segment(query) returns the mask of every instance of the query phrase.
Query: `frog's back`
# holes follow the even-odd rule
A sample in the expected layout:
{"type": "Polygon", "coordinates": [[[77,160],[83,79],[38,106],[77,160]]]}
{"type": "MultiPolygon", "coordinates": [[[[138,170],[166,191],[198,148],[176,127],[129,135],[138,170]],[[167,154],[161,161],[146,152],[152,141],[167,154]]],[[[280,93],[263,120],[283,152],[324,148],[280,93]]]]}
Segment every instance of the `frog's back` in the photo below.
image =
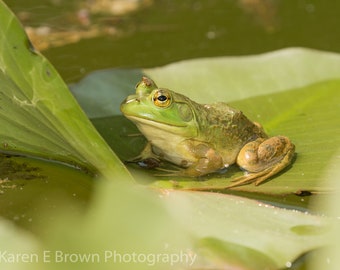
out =
{"type": "Polygon", "coordinates": [[[202,113],[200,114],[201,118],[199,121],[201,123],[200,132],[202,138],[216,150],[226,157],[226,163],[233,163],[240,149],[248,142],[260,137],[266,138],[267,136],[260,125],[256,124],[248,119],[242,112],[229,106],[225,103],[220,102],[207,105],[202,105],[202,113]]]}

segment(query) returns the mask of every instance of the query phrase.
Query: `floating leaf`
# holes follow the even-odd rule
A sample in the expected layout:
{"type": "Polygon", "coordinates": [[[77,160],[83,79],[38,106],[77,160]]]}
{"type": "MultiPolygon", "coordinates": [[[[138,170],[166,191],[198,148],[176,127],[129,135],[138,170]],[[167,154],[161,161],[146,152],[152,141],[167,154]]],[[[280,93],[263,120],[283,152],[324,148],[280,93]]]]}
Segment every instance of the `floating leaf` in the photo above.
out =
{"type": "Polygon", "coordinates": [[[116,172],[116,179],[130,178],[124,167],[97,132],[80,108],[60,76],[50,63],[33,48],[18,21],[2,1],[0,4],[0,92],[0,150],[36,156],[69,163],[85,168],[93,172],[99,170],[103,175],[110,171],[116,172]]]}
{"type": "Polygon", "coordinates": [[[283,209],[252,200],[236,196],[204,192],[169,191],[164,199],[169,209],[179,222],[188,229],[190,233],[203,240],[199,245],[209,249],[213,248],[213,260],[228,262],[242,261],[243,265],[248,264],[251,257],[258,257],[260,261],[250,269],[257,269],[264,262],[269,266],[274,262],[278,268],[283,266],[305,252],[322,246],[328,243],[331,227],[329,219],[293,210],[283,209]],[[235,253],[239,253],[239,258],[234,260],[227,259],[235,253]],[[224,256],[219,256],[225,252],[224,256]],[[244,253],[249,254],[244,257],[244,253]]]}
{"type": "MultiPolygon", "coordinates": [[[[189,244],[188,238],[205,249],[212,250],[216,258],[200,258],[215,266],[217,258],[230,265],[229,256],[242,253],[259,260],[254,268],[261,265],[282,267],[302,253],[327,243],[329,224],[326,218],[274,207],[248,199],[220,194],[176,191],[160,194],[141,188],[122,187],[114,183],[102,181],[90,208],[84,217],[79,218],[70,209],[70,216],[53,220],[54,227],[45,238],[45,250],[59,250],[66,253],[99,252],[101,257],[105,251],[137,252],[141,254],[178,251],[182,249],[191,254],[196,251],[189,244]]],[[[17,21],[0,1],[0,46],[3,50],[0,54],[0,123],[3,129],[0,133],[2,151],[17,152],[64,161],[99,170],[109,179],[129,177],[126,171],[94,129],[77,105],[59,76],[47,61],[31,48],[17,21]]],[[[247,113],[267,125],[270,133],[275,133],[281,129],[286,132],[301,149],[304,141],[300,141],[298,134],[293,133],[288,124],[291,117],[305,113],[313,123],[320,123],[325,116],[323,110],[330,104],[329,108],[326,112],[330,118],[337,114],[337,96],[335,90],[340,83],[325,76],[326,82],[316,84],[318,80],[288,88],[276,88],[264,93],[244,96],[233,103],[245,108],[247,113]],[[287,107],[290,103],[281,97],[289,94],[288,89],[295,93],[290,102],[296,101],[299,105],[287,107]],[[329,104],[321,90],[336,97],[329,104]],[[311,114],[319,102],[322,114],[316,116],[311,114]],[[270,109],[263,109],[263,99],[270,109]],[[302,98],[311,93],[312,98],[302,98]],[[274,116],[268,116],[267,112],[272,112],[274,116]]],[[[107,138],[113,137],[116,141],[109,141],[118,148],[124,144],[119,153],[129,155],[132,147],[128,142],[137,139],[123,136],[136,129],[120,115],[114,115],[113,119],[98,119],[107,125],[104,130],[107,138]]],[[[222,77],[220,87],[207,83],[203,92],[198,91],[203,75],[198,81],[193,75],[187,81],[194,94],[204,99],[207,90],[214,86],[210,97],[214,102],[225,82],[222,77]]],[[[148,73],[162,86],[173,88],[168,82],[170,73],[164,69],[133,71],[133,76],[148,73]]],[[[188,188],[197,185],[205,186],[208,181],[230,181],[223,176],[199,183],[184,178],[155,183],[161,187],[188,184],[188,188]]],[[[248,190],[259,190],[290,175],[286,172],[276,179],[258,188],[250,186],[248,190]]],[[[56,264],[46,264],[40,259],[41,265],[25,265],[24,268],[54,268],[56,264]]],[[[93,264],[76,264],[64,261],[65,266],[93,269],[93,264]]],[[[126,81],[132,93],[135,82],[130,72],[126,71],[126,81]]],[[[119,103],[124,98],[103,94],[105,101],[119,103]]],[[[135,175],[139,178],[146,175],[151,181],[159,178],[139,169],[135,175]]],[[[192,67],[201,67],[201,72],[210,68],[205,59],[200,65],[197,61],[192,67]]],[[[303,154],[307,153],[310,146],[317,158],[319,153],[314,152],[315,142],[306,145],[303,154]]],[[[35,252],[37,245],[29,240],[27,251],[35,252]]],[[[103,270],[118,266],[113,262],[101,264],[103,270]]],[[[319,159],[326,164],[331,150],[319,159]]],[[[336,119],[326,125],[333,133],[336,119]]],[[[10,241],[1,234],[6,250],[10,241]]],[[[145,269],[150,267],[145,263],[140,267],[133,265],[134,269],[145,269]]],[[[175,77],[180,79],[180,69],[174,68],[175,77]]],[[[311,140],[316,135],[321,136],[319,132],[311,132],[311,140]]],[[[239,263],[242,267],[248,264],[240,258],[239,263]]],[[[300,155],[289,172],[294,171],[300,155]]],[[[131,269],[131,265],[123,264],[121,268],[131,269]]],[[[198,262],[197,268],[203,268],[205,264],[198,262]]],[[[309,133],[312,126],[305,121],[309,133]]],[[[44,223],[40,232],[44,233],[46,228],[44,223]]],[[[302,122],[296,119],[295,127],[302,122]]],[[[188,76],[188,72],[182,72],[182,76],[188,76]]],[[[125,82],[119,81],[118,85],[122,86],[125,82]]],[[[218,64],[214,70],[221,70],[218,64]]],[[[223,93],[219,99],[226,99],[223,93]]],[[[185,61],[181,67],[185,71],[185,61]]],[[[123,76],[116,76],[121,81],[123,76]]],[[[135,143],[141,142],[139,137],[135,143]]]]}
{"type": "MultiPolygon", "coordinates": [[[[100,118],[120,114],[119,107],[120,102],[130,93],[134,93],[134,87],[144,74],[151,77],[161,87],[165,87],[184,94],[196,101],[202,103],[210,103],[218,101],[230,102],[289,90],[302,87],[322,81],[340,78],[340,54],[301,48],[290,48],[260,55],[233,57],[217,57],[188,60],[174,63],[159,68],[139,69],[115,69],[98,71],[91,74],[77,84],[72,86],[72,90],[80,104],[90,118],[100,118]]],[[[256,116],[256,110],[252,113],[256,116]]],[[[255,109],[257,104],[253,104],[255,109]]]]}
{"type": "MultiPolygon", "coordinates": [[[[119,101],[134,91],[134,86],[143,74],[152,77],[160,87],[165,87],[184,94],[197,101],[207,103],[222,101],[242,110],[249,118],[262,124],[269,135],[284,135],[289,137],[296,146],[296,159],[291,166],[265,183],[257,187],[250,185],[235,188],[243,191],[281,194],[325,191],[323,173],[327,171],[333,171],[337,168],[328,165],[335,152],[340,146],[340,89],[340,55],[305,49],[288,49],[257,56],[239,57],[225,57],[189,60],[158,68],[139,70],[107,70],[90,75],[77,85],[73,85],[73,92],[100,132],[119,156],[124,160],[137,155],[145,142],[142,138],[127,136],[138,132],[131,123],[123,119],[119,111],[119,101]]],[[[236,165],[225,174],[202,178],[200,182],[195,179],[175,177],[154,177],[155,172],[149,171],[150,181],[163,180],[155,182],[154,186],[165,188],[203,188],[220,189],[230,184],[230,180],[241,173],[236,165]]],[[[145,174],[140,168],[140,174],[134,169],[137,180],[145,174]]]]}
{"type": "Polygon", "coordinates": [[[277,269],[277,265],[267,256],[262,253],[250,248],[246,248],[245,246],[235,244],[230,242],[222,241],[218,239],[210,237],[206,237],[199,241],[198,246],[200,253],[209,259],[214,263],[216,269],[222,269],[227,266],[231,269],[254,270],[273,269],[271,270],[277,269]]]}
{"type": "MultiPolygon", "coordinates": [[[[72,251],[83,254],[98,253],[101,259],[100,269],[111,269],[118,264],[120,269],[146,269],[154,258],[156,268],[165,269],[186,269],[192,267],[196,269],[230,269],[280,269],[305,252],[322,246],[329,243],[331,221],[325,217],[312,215],[298,211],[279,208],[237,196],[203,192],[166,191],[158,193],[139,186],[133,189],[110,182],[102,182],[99,186],[91,207],[85,216],[78,220],[71,211],[63,211],[64,216],[57,220],[63,220],[62,224],[53,224],[48,239],[48,250],[59,250],[65,253],[72,251]],[[182,254],[180,259],[174,262],[157,259],[157,254],[170,255],[182,254]],[[111,257],[106,262],[104,257],[106,251],[119,254],[111,257]],[[125,263],[120,259],[123,254],[127,254],[125,263]],[[134,252],[136,260],[129,260],[134,252]],[[253,260],[257,260],[253,264],[249,263],[253,260]],[[143,259],[148,254],[148,259],[143,259]]],[[[93,264],[81,265],[82,269],[93,268],[93,264]]],[[[72,265],[65,261],[64,266],[72,265]]]]}

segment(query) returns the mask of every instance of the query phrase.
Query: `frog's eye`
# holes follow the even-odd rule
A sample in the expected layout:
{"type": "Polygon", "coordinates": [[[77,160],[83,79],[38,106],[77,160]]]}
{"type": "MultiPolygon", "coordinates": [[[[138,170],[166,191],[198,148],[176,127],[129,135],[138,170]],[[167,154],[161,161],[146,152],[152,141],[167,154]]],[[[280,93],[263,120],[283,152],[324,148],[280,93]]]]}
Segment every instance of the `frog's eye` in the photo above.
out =
{"type": "Polygon", "coordinates": [[[159,90],[157,91],[156,91],[153,97],[153,101],[156,106],[161,107],[168,107],[171,103],[171,97],[170,93],[164,90],[159,90]]]}

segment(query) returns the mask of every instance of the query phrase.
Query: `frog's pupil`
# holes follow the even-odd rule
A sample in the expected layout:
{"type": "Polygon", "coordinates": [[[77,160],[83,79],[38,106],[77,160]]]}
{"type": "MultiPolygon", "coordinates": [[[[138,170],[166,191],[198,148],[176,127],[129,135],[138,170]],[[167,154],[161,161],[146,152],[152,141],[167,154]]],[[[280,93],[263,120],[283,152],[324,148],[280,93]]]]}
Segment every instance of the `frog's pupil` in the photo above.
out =
{"type": "Polygon", "coordinates": [[[157,99],[162,102],[167,100],[167,97],[164,95],[162,95],[157,98],[157,99]]]}

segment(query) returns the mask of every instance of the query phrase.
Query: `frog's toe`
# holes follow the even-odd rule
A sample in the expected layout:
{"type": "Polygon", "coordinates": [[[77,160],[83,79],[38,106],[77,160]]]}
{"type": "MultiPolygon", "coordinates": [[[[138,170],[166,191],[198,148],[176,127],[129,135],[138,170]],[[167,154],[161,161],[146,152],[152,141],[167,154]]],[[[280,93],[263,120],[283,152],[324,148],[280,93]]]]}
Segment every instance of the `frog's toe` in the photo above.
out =
{"type": "Polygon", "coordinates": [[[138,156],[130,159],[125,160],[124,162],[125,164],[134,163],[143,168],[150,169],[152,169],[160,166],[161,162],[160,159],[159,159],[155,157],[145,157],[141,155],[138,156]]]}
{"type": "Polygon", "coordinates": [[[242,176],[232,179],[233,184],[232,184],[226,187],[229,188],[231,188],[249,184],[254,183],[256,184],[254,185],[258,185],[267,179],[271,176],[271,173],[268,177],[268,172],[266,169],[265,171],[254,173],[246,173],[242,176]]]}
{"type": "Polygon", "coordinates": [[[180,176],[184,173],[181,172],[184,170],[180,169],[167,169],[159,167],[155,168],[156,170],[161,172],[162,173],[153,174],[156,176],[171,177],[176,176],[180,176]]]}
{"type": "Polygon", "coordinates": [[[153,158],[146,158],[148,159],[140,160],[136,162],[140,167],[148,169],[153,169],[159,167],[161,162],[160,161],[160,160],[153,158]]]}
{"type": "Polygon", "coordinates": [[[159,157],[155,154],[154,154],[152,150],[152,146],[150,142],[148,142],[140,154],[137,156],[124,161],[124,163],[135,163],[139,165],[140,167],[148,169],[152,169],[160,166],[161,165],[161,161],[159,157]]]}

